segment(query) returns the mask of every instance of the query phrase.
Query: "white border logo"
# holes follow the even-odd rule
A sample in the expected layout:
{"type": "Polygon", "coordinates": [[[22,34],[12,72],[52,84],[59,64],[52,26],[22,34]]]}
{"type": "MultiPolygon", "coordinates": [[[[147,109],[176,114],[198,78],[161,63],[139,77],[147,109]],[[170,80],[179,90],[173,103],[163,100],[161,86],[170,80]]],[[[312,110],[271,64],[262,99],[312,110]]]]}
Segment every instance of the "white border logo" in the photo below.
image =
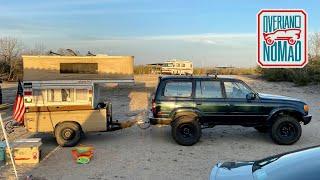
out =
{"type": "Polygon", "coordinates": [[[258,34],[258,54],[257,63],[263,68],[301,68],[305,66],[308,62],[307,47],[307,15],[304,10],[296,9],[263,9],[257,14],[258,34]]]}

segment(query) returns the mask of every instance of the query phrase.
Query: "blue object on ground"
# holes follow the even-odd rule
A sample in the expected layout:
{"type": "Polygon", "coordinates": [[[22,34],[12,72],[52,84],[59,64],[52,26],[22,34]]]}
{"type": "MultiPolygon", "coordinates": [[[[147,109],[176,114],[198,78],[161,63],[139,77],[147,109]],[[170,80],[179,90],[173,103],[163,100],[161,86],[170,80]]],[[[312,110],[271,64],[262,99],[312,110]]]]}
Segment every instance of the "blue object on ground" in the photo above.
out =
{"type": "Polygon", "coordinates": [[[4,162],[5,160],[5,156],[6,144],[7,143],[0,141],[0,164],[4,162]]]}

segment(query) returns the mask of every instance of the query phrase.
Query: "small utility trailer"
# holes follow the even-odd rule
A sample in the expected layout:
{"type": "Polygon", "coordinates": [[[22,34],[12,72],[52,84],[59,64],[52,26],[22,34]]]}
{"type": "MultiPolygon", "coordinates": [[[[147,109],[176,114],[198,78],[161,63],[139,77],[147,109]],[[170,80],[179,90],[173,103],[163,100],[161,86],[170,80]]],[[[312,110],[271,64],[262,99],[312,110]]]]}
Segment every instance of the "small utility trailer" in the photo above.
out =
{"type": "Polygon", "coordinates": [[[58,144],[62,146],[73,146],[78,143],[83,133],[92,132],[102,132],[118,130],[134,125],[136,121],[116,122],[112,121],[112,107],[110,102],[107,102],[99,97],[100,88],[99,84],[112,83],[134,83],[133,72],[133,56],[99,56],[23,56],[23,90],[24,102],[26,109],[24,116],[24,125],[29,132],[52,133],[55,137],[58,144]]]}
{"type": "MultiPolygon", "coordinates": [[[[123,122],[114,122],[112,119],[112,103],[99,100],[99,84],[97,81],[85,80],[63,80],[58,81],[23,81],[24,97],[24,102],[26,107],[26,111],[24,115],[24,125],[29,132],[42,133],[53,133],[58,144],[62,146],[73,146],[78,143],[83,133],[92,132],[102,132],[118,130],[134,125],[136,122],[135,120],[123,122]]],[[[102,81],[105,83],[113,82],[122,83],[132,83],[134,80],[112,81],[102,81]]]]}

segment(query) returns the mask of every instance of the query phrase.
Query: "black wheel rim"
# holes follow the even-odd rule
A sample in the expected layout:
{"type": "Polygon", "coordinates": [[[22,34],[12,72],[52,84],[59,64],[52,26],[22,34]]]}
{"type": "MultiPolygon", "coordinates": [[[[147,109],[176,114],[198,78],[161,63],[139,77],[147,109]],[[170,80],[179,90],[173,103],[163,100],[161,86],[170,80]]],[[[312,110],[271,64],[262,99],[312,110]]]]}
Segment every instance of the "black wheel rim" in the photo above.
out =
{"type": "Polygon", "coordinates": [[[63,129],[61,133],[62,137],[64,140],[68,140],[73,139],[75,135],[75,131],[69,128],[64,128],[66,129],[63,129]]]}
{"type": "Polygon", "coordinates": [[[183,124],[179,126],[179,131],[183,138],[193,138],[195,135],[195,127],[193,125],[189,124],[183,124]]]}
{"type": "Polygon", "coordinates": [[[277,132],[278,136],[282,138],[289,139],[295,138],[296,134],[297,134],[297,130],[294,124],[293,124],[289,122],[284,122],[280,124],[277,130],[277,132]]]}

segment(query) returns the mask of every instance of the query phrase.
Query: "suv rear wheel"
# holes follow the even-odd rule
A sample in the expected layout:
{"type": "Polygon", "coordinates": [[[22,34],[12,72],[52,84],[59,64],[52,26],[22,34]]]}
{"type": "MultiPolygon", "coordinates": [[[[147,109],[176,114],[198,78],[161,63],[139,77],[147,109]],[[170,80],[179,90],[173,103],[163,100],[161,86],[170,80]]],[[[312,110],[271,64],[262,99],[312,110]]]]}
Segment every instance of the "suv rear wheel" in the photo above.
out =
{"type": "Polygon", "coordinates": [[[195,117],[183,116],[178,118],[177,118],[172,125],[172,136],[173,138],[178,144],[186,146],[190,146],[198,142],[201,136],[201,127],[199,123],[195,117]]]}
{"type": "Polygon", "coordinates": [[[287,116],[282,116],[278,117],[276,121],[273,124],[271,128],[271,136],[272,140],[278,144],[285,145],[289,145],[294,143],[298,141],[301,135],[302,130],[300,124],[294,117],[285,115],[287,116]]]}

